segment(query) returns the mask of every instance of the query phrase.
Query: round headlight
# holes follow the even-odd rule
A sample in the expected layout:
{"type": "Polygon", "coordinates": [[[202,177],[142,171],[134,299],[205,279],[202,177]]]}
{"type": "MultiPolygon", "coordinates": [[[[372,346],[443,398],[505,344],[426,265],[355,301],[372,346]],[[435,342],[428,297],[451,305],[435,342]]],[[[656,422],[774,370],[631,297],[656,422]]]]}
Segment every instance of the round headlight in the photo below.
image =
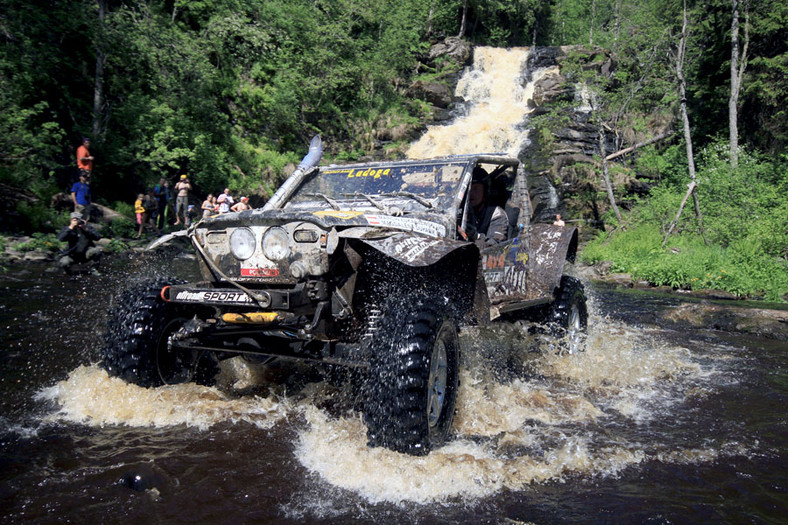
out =
{"type": "Polygon", "coordinates": [[[240,228],[234,230],[230,236],[229,242],[231,252],[237,259],[242,260],[248,259],[254,254],[255,248],[255,237],[252,231],[247,228],[240,228]]]}
{"type": "Polygon", "coordinates": [[[268,229],[264,235],[262,241],[262,247],[265,257],[273,261],[280,261],[287,257],[289,253],[289,237],[287,233],[283,228],[278,227],[274,227],[268,229]]]}

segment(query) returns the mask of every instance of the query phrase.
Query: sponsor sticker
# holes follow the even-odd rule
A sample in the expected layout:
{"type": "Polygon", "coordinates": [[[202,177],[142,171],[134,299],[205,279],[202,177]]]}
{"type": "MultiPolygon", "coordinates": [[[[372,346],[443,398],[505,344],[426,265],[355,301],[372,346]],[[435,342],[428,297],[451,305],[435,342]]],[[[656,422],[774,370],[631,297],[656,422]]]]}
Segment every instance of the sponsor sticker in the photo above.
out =
{"type": "Polygon", "coordinates": [[[279,275],[279,268],[249,268],[241,268],[241,276],[248,277],[274,277],[279,275]]]}
{"type": "Polygon", "coordinates": [[[446,228],[439,224],[428,221],[403,217],[395,217],[383,215],[366,215],[365,217],[370,225],[388,227],[413,232],[420,233],[434,237],[444,237],[446,234],[446,228]]]}
{"type": "Polygon", "coordinates": [[[351,211],[329,210],[325,210],[321,211],[313,212],[313,215],[320,216],[328,216],[341,219],[351,219],[360,216],[364,212],[356,211],[351,211]]]}
{"type": "Polygon", "coordinates": [[[202,303],[206,302],[227,303],[251,303],[252,299],[246,294],[240,291],[232,291],[180,290],[174,298],[175,301],[188,302],[198,302],[202,303]]]}

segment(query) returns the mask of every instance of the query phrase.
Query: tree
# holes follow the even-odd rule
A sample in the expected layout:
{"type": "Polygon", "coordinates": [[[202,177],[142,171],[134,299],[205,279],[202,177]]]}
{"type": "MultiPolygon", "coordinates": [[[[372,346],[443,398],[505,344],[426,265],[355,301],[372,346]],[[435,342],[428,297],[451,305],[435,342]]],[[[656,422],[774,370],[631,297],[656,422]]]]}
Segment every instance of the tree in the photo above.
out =
{"type": "Polygon", "coordinates": [[[681,202],[675,219],[671,222],[663,240],[662,248],[664,248],[669,237],[678,223],[687,200],[692,195],[699,228],[699,233],[703,236],[702,216],[698,199],[695,190],[697,186],[692,140],[686,101],[686,81],[684,75],[684,67],[688,29],[688,20],[686,0],[683,0],[682,29],[675,64],[678,83],[681,117],[686,147],[686,152],[690,181],[687,192],[681,202]]]}
{"type": "Polygon", "coordinates": [[[738,104],[742,80],[746,66],[749,41],[749,11],[745,6],[745,24],[743,49],[739,51],[739,0],[732,0],[731,48],[730,73],[729,122],[729,140],[731,169],[736,169],[738,165],[739,149],[738,124],[738,104]]]}

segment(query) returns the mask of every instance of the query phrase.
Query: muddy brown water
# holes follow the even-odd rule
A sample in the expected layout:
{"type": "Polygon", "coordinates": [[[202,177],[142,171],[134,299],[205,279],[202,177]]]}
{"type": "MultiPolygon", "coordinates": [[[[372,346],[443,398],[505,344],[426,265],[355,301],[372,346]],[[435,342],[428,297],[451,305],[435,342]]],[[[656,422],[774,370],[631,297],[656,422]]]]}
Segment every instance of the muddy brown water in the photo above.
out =
{"type": "Polygon", "coordinates": [[[233,361],[224,367],[218,388],[184,385],[145,390],[109,377],[96,365],[107,308],[113,295],[143,275],[195,276],[194,260],[169,251],[153,257],[136,256],[109,261],[102,276],[67,279],[42,265],[10,266],[0,277],[0,367],[0,516],[4,523],[94,522],[337,523],[784,523],[788,514],[786,489],[788,380],[785,342],[700,330],[671,331],[650,325],[654,311],[675,305],[669,297],[590,288],[591,325],[587,352],[562,357],[545,350],[552,342],[515,325],[464,331],[465,349],[454,441],[426,457],[416,458],[365,446],[365,426],[353,406],[355,391],[344,383],[323,381],[314,370],[295,366],[252,368],[233,361]]]}

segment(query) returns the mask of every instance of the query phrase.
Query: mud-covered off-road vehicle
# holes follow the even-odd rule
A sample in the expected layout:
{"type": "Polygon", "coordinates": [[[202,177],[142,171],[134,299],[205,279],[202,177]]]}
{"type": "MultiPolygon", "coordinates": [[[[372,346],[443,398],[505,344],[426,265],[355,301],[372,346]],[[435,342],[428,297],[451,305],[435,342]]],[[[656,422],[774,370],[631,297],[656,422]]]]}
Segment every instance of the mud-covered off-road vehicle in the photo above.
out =
{"type": "Polygon", "coordinates": [[[310,153],[263,208],[222,215],[196,223],[186,232],[198,254],[203,282],[156,282],[124,292],[111,314],[102,359],[109,373],[143,386],[211,379],[219,360],[239,355],[258,362],[282,357],[357,367],[365,376],[362,409],[370,444],[413,454],[424,454],[447,439],[455,409],[460,348],[458,325],[488,323],[497,318],[528,318],[564,329],[565,344],[571,351],[580,345],[587,317],[582,284],[562,274],[565,262],[573,260],[578,243],[575,228],[530,223],[531,210],[524,172],[517,159],[495,154],[454,156],[434,159],[316,167],[322,150],[319,140],[313,140],[310,153]],[[478,165],[488,173],[489,202],[505,209],[509,219],[508,239],[496,244],[485,242],[484,235],[472,231],[468,198],[474,170],[478,165]]]}

